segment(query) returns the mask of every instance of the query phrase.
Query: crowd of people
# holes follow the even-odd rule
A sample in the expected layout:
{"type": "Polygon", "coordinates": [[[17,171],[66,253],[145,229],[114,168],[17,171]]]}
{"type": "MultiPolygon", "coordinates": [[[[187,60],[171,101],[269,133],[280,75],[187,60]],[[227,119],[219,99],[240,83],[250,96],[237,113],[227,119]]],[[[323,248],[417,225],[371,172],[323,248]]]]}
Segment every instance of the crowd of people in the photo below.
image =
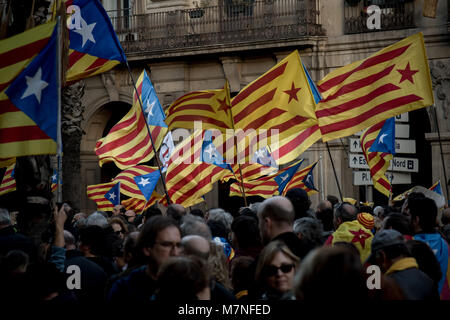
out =
{"type": "Polygon", "coordinates": [[[43,235],[39,244],[19,231],[8,210],[0,208],[0,299],[4,302],[18,299],[22,301],[113,302],[177,301],[210,300],[217,303],[282,300],[433,300],[450,300],[449,266],[450,208],[445,209],[439,217],[435,202],[420,193],[411,193],[404,202],[388,207],[371,207],[342,202],[330,195],[313,209],[307,193],[301,189],[291,189],[285,197],[276,196],[242,208],[234,216],[219,207],[205,211],[189,210],[177,204],[170,204],[164,214],[155,206],[138,215],[119,204],[110,212],[77,213],[66,204],[55,209],[52,233],[43,235]]]}

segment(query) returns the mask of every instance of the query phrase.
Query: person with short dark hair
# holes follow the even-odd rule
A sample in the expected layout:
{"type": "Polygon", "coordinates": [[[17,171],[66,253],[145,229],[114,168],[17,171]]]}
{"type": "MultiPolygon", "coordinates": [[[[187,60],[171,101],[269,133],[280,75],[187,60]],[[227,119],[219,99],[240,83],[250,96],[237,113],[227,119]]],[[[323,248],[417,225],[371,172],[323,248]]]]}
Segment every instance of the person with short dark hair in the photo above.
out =
{"type": "Polygon", "coordinates": [[[442,300],[450,300],[450,280],[447,275],[450,273],[450,248],[448,244],[437,231],[437,208],[436,203],[432,199],[424,197],[416,197],[414,198],[408,198],[408,212],[410,216],[410,221],[415,240],[419,240],[428,244],[433,251],[441,267],[442,277],[438,284],[440,296],[442,300]]]}
{"type": "Polygon", "coordinates": [[[116,281],[109,292],[107,299],[114,302],[122,302],[126,301],[141,302],[148,301],[155,291],[157,275],[160,268],[163,263],[173,256],[178,256],[180,252],[180,245],[181,237],[178,224],[171,218],[164,216],[154,216],[145,224],[140,233],[138,238],[137,245],[143,253],[146,258],[146,265],[133,270],[129,275],[116,281]]]}
{"type": "Polygon", "coordinates": [[[309,217],[313,216],[313,212],[310,209],[311,202],[308,195],[306,191],[300,188],[294,188],[286,191],[286,198],[290,200],[294,208],[295,216],[294,221],[303,217],[309,217]]]}
{"type": "Polygon", "coordinates": [[[439,296],[438,291],[434,282],[430,277],[419,269],[416,259],[411,257],[404,238],[402,234],[395,230],[383,230],[377,233],[374,238],[371,245],[371,255],[368,259],[369,263],[378,265],[383,273],[390,278],[394,279],[401,288],[406,300],[439,300],[439,296]]]}
{"type": "Polygon", "coordinates": [[[190,214],[194,216],[197,216],[203,219],[205,218],[205,213],[200,209],[192,209],[191,211],[190,209],[190,214]]]}
{"type": "Polygon", "coordinates": [[[258,222],[253,218],[249,216],[239,216],[235,218],[231,226],[232,234],[232,244],[235,249],[235,257],[244,256],[249,256],[255,258],[258,256],[262,249],[260,233],[258,226],[258,222]]]}
{"type": "Polygon", "coordinates": [[[404,237],[406,241],[411,240],[412,240],[412,232],[409,219],[406,215],[399,213],[390,213],[389,215],[384,218],[382,225],[382,229],[392,229],[397,231],[401,233],[404,237]]]}
{"type": "Polygon", "coordinates": [[[167,209],[166,214],[167,217],[171,218],[178,223],[179,226],[181,223],[182,218],[187,214],[186,209],[182,206],[178,204],[170,204],[167,209]]]}
{"type": "Polygon", "coordinates": [[[327,201],[331,202],[332,207],[333,209],[335,205],[339,203],[339,199],[336,196],[332,195],[327,195],[326,200],[329,200],[327,201]]]}

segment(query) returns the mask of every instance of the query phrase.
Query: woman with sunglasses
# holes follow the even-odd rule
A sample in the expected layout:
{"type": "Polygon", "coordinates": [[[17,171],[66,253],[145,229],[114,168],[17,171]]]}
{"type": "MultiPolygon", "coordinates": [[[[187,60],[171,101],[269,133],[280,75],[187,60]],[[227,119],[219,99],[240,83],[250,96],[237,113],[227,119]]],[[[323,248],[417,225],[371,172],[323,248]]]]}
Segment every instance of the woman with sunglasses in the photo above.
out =
{"type": "Polygon", "coordinates": [[[289,298],[288,293],[293,287],[294,276],[300,261],[298,257],[292,253],[286,245],[281,241],[272,241],[262,251],[257,263],[255,274],[255,278],[261,293],[261,299],[266,300],[276,300],[289,298]]]}

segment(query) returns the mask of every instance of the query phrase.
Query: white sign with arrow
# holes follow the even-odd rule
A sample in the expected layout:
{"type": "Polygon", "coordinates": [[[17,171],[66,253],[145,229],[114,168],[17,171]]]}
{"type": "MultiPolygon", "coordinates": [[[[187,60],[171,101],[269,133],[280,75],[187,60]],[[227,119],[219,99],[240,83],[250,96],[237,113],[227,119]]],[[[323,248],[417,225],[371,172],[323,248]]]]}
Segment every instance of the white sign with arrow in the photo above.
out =
{"type": "MultiPolygon", "coordinates": [[[[409,172],[418,172],[418,159],[394,157],[392,161],[388,170],[394,171],[409,172]]],[[[369,168],[365,160],[364,155],[360,154],[349,154],[349,167],[352,168],[365,169],[369,169],[369,168]]]]}
{"type": "MultiPolygon", "coordinates": [[[[396,139],[395,142],[396,145],[395,148],[396,153],[405,153],[412,154],[416,153],[416,145],[415,140],[406,140],[396,139]]],[[[360,140],[356,138],[350,138],[349,140],[350,152],[362,152],[362,150],[360,144],[360,140]]]]}
{"type": "MultiPolygon", "coordinates": [[[[388,172],[387,171],[386,176],[389,182],[393,181],[392,182],[392,184],[411,184],[411,174],[409,173],[404,173],[388,172]]],[[[372,185],[373,183],[370,175],[370,171],[354,171],[353,174],[353,185],[372,185]]]]}

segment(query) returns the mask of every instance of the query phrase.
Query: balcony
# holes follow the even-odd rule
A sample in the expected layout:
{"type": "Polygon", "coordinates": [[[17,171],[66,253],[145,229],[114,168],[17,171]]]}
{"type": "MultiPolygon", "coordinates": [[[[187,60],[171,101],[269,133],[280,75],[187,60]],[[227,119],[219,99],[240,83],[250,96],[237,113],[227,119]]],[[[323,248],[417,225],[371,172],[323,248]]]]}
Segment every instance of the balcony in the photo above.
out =
{"type": "Polygon", "coordinates": [[[344,0],[345,34],[363,33],[381,31],[412,28],[415,28],[414,17],[414,0],[344,0]],[[367,20],[369,16],[367,13],[367,8],[371,5],[377,5],[381,10],[381,29],[368,29],[367,24],[367,20]]]}
{"type": "Polygon", "coordinates": [[[295,46],[303,39],[309,39],[314,36],[323,36],[324,32],[319,22],[319,14],[317,0],[219,0],[219,5],[215,6],[137,15],[128,14],[124,11],[120,12],[109,12],[112,23],[126,53],[132,56],[153,56],[157,57],[175,55],[185,55],[204,51],[213,52],[220,52],[234,50],[240,47],[272,44],[279,47],[288,42],[295,42],[295,46]]]}

